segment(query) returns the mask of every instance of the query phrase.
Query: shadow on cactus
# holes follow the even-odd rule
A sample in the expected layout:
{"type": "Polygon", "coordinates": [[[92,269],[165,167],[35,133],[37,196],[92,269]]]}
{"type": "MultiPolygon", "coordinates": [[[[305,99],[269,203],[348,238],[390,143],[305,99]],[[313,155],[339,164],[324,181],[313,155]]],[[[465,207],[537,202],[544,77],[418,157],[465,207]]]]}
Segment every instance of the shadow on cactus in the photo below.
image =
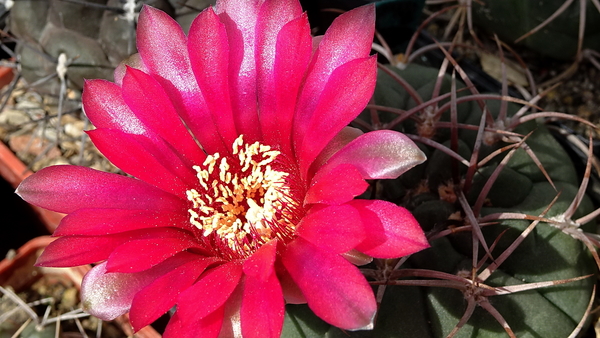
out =
{"type": "MultiPolygon", "coordinates": [[[[524,46],[542,55],[558,59],[572,59],[573,63],[561,73],[541,85],[543,87],[556,83],[572,76],[583,61],[587,60],[600,70],[600,0],[553,0],[542,2],[514,0],[491,0],[487,1],[469,0],[426,0],[432,15],[423,22],[421,29],[433,21],[445,17],[448,21],[442,36],[443,41],[452,40],[454,45],[463,45],[464,31],[468,30],[470,36],[479,47],[484,47],[479,39],[474,28],[474,24],[490,35],[497,35],[503,40],[524,46]]],[[[411,55],[412,48],[408,47],[405,60],[413,60],[415,55],[411,55]]],[[[436,46],[425,46],[423,50],[430,50],[436,46]]],[[[413,54],[420,54],[419,50],[413,54]]],[[[520,62],[525,70],[524,63],[520,62]]],[[[532,90],[535,94],[535,86],[532,90]]]]}
{"type": "Polygon", "coordinates": [[[431,248],[400,260],[379,260],[361,270],[376,288],[380,307],[374,331],[344,332],[316,320],[301,307],[288,306],[284,337],[319,336],[338,337],[574,337],[584,328],[595,294],[595,278],[590,278],[600,265],[596,250],[598,242],[593,219],[598,215],[584,192],[592,169],[590,159],[581,185],[569,157],[545,126],[537,122],[538,117],[578,118],[551,112],[531,113],[539,96],[527,102],[508,97],[504,80],[503,95],[480,94],[447,53],[447,59],[441,70],[410,64],[403,70],[381,65],[376,92],[372,103],[354,124],[368,130],[393,129],[407,133],[429,157],[426,162],[392,182],[373,182],[370,193],[375,197],[386,199],[408,207],[428,233],[431,248]],[[444,73],[446,67],[452,63],[467,85],[444,73]]]}

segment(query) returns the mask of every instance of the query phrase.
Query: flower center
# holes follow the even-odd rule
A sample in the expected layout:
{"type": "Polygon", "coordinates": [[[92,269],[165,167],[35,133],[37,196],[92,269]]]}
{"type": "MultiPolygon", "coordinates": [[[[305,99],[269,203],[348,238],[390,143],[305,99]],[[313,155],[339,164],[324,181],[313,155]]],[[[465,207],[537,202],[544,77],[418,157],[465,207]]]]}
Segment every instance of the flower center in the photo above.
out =
{"type": "Polygon", "coordinates": [[[202,231],[202,235],[208,245],[224,258],[233,258],[247,257],[261,246],[274,238],[286,241],[290,239],[295,229],[295,216],[298,204],[291,196],[288,172],[276,169],[280,152],[258,142],[246,145],[241,134],[234,142],[232,156],[221,157],[219,153],[209,155],[201,166],[194,166],[202,191],[191,189],[187,191],[187,198],[194,206],[188,210],[190,217],[190,223],[202,231]]]}

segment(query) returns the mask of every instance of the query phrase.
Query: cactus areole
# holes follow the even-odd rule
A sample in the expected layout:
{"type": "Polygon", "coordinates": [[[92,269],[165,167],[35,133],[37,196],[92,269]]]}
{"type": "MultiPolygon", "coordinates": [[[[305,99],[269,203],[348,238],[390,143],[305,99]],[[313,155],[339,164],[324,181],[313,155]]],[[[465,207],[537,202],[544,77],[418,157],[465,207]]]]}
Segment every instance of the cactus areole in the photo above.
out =
{"type": "Polygon", "coordinates": [[[419,224],[406,209],[385,201],[354,199],[368,188],[367,179],[395,178],[426,159],[424,154],[405,135],[391,130],[365,133],[345,126],[363,110],[375,89],[377,58],[369,55],[374,29],[374,6],[362,7],[339,16],[323,37],[311,38],[309,23],[297,0],[242,1],[224,0],[198,14],[186,37],[175,21],[159,10],[144,6],[138,19],[138,55],[115,71],[115,83],[102,80],[87,80],[82,98],[85,112],[97,129],[87,132],[98,149],[114,164],[132,177],[127,177],[76,166],[54,166],[42,170],[25,180],[16,191],[26,200],[41,207],[68,214],[53,235],[60,237],[45,250],[36,264],[56,267],[98,263],[83,280],[82,297],[86,311],[107,321],[129,311],[135,331],[151,323],[170,309],[176,308],[163,336],[167,337],[277,337],[281,334],[286,303],[307,303],[314,313],[330,324],[349,330],[372,328],[377,307],[373,291],[355,264],[368,262],[371,257],[390,258],[401,257],[429,247],[419,224]]]}

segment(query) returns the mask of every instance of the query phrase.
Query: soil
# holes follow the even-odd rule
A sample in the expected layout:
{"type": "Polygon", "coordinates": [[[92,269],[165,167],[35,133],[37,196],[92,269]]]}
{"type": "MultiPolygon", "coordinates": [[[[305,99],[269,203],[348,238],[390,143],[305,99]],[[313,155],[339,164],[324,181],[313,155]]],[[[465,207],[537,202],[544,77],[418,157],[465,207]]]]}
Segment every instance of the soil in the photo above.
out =
{"type": "Polygon", "coordinates": [[[89,140],[84,131],[93,128],[87,121],[81,110],[80,92],[69,90],[63,103],[61,116],[59,121],[59,99],[48,94],[41,94],[30,88],[21,80],[10,94],[6,106],[0,113],[0,139],[5,142],[28,167],[35,171],[47,166],[61,164],[69,164],[85,166],[108,172],[119,172],[114,166],[102,156],[89,140]],[[57,133],[59,122],[61,132],[57,133]]]}

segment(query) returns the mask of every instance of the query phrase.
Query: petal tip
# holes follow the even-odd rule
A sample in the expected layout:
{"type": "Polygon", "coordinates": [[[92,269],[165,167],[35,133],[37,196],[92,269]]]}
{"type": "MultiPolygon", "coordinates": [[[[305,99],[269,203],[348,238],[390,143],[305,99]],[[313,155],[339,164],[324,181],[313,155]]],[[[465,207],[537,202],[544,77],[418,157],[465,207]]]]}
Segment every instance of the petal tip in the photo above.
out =
{"type": "Polygon", "coordinates": [[[414,164],[413,166],[423,163],[427,160],[427,157],[424,152],[417,147],[413,150],[412,154],[412,160],[414,164]]]}
{"type": "Polygon", "coordinates": [[[367,330],[373,330],[374,328],[374,322],[377,311],[374,311],[368,324],[358,328],[353,329],[349,329],[348,331],[352,331],[367,330]]]}

